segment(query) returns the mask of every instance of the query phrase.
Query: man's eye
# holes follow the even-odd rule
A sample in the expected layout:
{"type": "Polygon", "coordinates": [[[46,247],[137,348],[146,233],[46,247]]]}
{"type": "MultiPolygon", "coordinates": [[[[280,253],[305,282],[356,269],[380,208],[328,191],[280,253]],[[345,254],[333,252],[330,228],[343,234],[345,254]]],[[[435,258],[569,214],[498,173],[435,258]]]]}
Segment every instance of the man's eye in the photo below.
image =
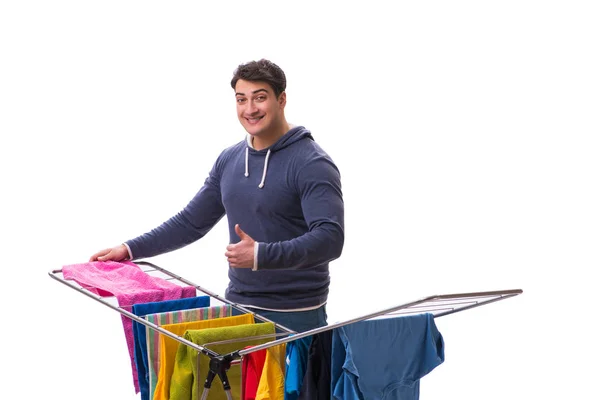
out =
{"type": "Polygon", "coordinates": [[[235,100],[239,103],[241,103],[245,102],[245,100],[247,99],[239,98],[235,100]]]}
{"type": "Polygon", "coordinates": [[[263,101],[267,98],[264,96],[258,96],[256,99],[259,101],[263,101]]]}

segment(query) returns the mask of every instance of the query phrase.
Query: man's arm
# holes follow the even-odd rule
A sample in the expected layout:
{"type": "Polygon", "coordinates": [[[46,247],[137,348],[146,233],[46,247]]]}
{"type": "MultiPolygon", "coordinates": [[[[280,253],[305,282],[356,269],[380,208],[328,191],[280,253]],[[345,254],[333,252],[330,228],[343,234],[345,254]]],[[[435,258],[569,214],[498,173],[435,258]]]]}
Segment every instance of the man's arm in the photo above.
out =
{"type": "Polygon", "coordinates": [[[128,259],[137,259],[150,257],[172,251],[185,246],[201,238],[224,216],[225,212],[221,199],[218,169],[220,158],[218,158],[203,186],[183,210],[179,213],[151,231],[112,248],[102,250],[91,256],[90,261],[120,261],[128,259]]]}
{"type": "Polygon", "coordinates": [[[258,243],[257,264],[257,269],[275,269],[280,268],[295,269],[322,264],[338,258],[341,254],[344,242],[344,207],[341,188],[341,181],[338,169],[329,157],[321,156],[312,160],[298,171],[297,184],[301,199],[302,208],[305,220],[308,226],[308,232],[296,238],[285,241],[269,243],[258,243]]]}

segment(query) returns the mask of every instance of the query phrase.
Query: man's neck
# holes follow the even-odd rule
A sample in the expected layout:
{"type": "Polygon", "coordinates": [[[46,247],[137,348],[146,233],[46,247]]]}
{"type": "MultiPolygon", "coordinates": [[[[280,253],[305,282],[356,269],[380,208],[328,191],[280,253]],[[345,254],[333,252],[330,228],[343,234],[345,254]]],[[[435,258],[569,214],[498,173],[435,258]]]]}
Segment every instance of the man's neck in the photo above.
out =
{"type": "Polygon", "coordinates": [[[276,132],[270,135],[258,137],[259,136],[253,136],[251,139],[252,147],[257,150],[262,150],[271,146],[290,130],[289,124],[286,121],[276,132]]]}

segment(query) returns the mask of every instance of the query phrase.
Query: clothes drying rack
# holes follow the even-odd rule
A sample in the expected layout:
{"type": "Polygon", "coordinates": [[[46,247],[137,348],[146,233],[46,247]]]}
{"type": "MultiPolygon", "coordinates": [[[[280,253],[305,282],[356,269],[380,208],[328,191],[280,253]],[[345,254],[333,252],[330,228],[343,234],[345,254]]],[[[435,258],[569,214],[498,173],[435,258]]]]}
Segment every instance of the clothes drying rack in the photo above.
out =
{"type": "MultiPolygon", "coordinates": [[[[102,297],[92,292],[73,281],[63,278],[61,269],[49,271],[50,277],[95,300],[131,319],[176,341],[192,348],[197,352],[197,360],[198,366],[202,354],[209,357],[209,370],[203,386],[197,383],[198,399],[203,400],[207,399],[214,378],[218,376],[222,383],[228,400],[233,400],[230,383],[227,377],[227,372],[232,365],[240,364],[243,357],[251,353],[320,333],[354,323],[373,319],[416,314],[431,313],[435,318],[482,306],[519,295],[524,291],[517,289],[437,295],[428,296],[414,301],[398,305],[354,318],[307,331],[298,333],[282,325],[276,323],[236,303],[230,301],[178,275],[147,261],[134,262],[146,273],[182,285],[193,286],[199,291],[222,303],[227,304],[239,312],[252,314],[255,318],[265,322],[271,322],[281,332],[267,335],[243,338],[243,340],[256,339],[271,339],[282,335],[286,337],[225,354],[220,354],[209,349],[207,344],[201,345],[194,343],[126,310],[113,302],[111,297],[102,297]]],[[[225,343],[231,341],[223,341],[209,344],[225,343]]]]}

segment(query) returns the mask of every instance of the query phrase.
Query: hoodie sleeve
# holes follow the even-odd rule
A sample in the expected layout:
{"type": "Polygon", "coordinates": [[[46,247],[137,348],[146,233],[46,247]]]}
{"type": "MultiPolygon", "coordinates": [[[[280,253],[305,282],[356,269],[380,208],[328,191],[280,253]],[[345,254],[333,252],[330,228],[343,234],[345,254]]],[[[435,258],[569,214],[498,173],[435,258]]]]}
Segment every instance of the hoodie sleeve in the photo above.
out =
{"type": "Polygon", "coordinates": [[[257,269],[298,269],[320,265],[338,258],[341,254],[344,242],[344,205],[342,195],[340,174],[332,160],[328,156],[322,155],[311,160],[304,167],[299,168],[296,181],[297,188],[301,197],[301,204],[305,220],[308,227],[308,232],[291,240],[268,243],[259,243],[257,269]]]}
{"type": "Polygon", "coordinates": [[[156,228],[125,243],[131,250],[132,258],[137,259],[151,257],[172,251],[183,247],[196,241],[208,233],[224,215],[225,211],[221,199],[218,168],[219,161],[217,160],[203,186],[182,211],[156,228]]]}

